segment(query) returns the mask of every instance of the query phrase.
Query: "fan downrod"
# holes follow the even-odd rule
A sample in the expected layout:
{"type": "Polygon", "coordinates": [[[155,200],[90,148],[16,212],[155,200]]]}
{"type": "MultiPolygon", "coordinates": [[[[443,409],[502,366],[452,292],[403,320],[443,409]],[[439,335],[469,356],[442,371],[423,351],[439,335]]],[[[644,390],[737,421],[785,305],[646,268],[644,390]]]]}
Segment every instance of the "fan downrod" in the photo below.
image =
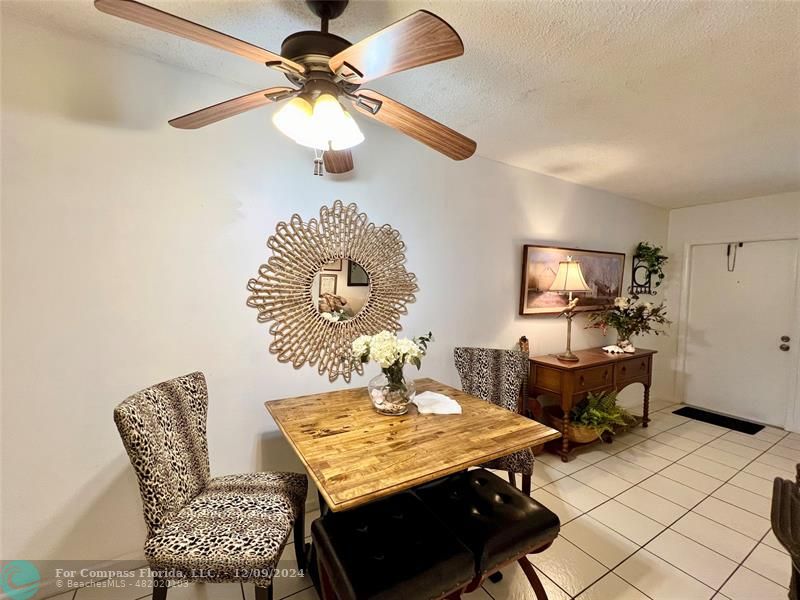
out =
{"type": "Polygon", "coordinates": [[[348,4],[349,0],[306,0],[306,3],[310,10],[321,19],[321,31],[327,33],[329,21],[337,18],[342,15],[348,4]]]}

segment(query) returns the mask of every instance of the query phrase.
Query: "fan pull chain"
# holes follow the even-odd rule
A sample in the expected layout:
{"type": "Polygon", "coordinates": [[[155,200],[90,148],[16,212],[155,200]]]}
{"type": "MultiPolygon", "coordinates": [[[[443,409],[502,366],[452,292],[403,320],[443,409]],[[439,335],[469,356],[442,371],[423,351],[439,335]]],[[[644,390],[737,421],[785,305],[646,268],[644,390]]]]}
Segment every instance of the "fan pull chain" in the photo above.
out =
{"type": "Polygon", "coordinates": [[[314,149],[315,156],[314,161],[314,176],[324,176],[324,167],[323,160],[324,150],[314,149]]]}

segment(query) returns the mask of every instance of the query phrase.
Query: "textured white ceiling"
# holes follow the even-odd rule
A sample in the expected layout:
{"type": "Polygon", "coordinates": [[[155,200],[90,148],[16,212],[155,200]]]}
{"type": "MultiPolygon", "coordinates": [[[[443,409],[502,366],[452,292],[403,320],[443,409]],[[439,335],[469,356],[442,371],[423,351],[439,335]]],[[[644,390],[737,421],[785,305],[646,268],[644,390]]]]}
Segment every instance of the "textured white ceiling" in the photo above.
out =
{"type": "MultiPolygon", "coordinates": [[[[331,23],[331,31],[354,42],[421,7],[441,15],[460,33],[467,50],[463,57],[388,77],[369,85],[477,139],[479,156],[670,208],[800,189],[800,2],[719,0],[712,2],[660,1],[400,1],[352,0],[344,16],[331,23]]],[[[164,61],[236,81],[254,89],[283,83],[283,77],[247,60],[96,12],[90,0],[2,0],[3,11],[40,24],[134,49],[164,61]]],[[[297,30],[318,28],[317,20],[300,1],[147,0],[155,6],[278,52],[283,38],[297,30]]],[[[186,106],[187,113],[201,106],[186,106]]]]}

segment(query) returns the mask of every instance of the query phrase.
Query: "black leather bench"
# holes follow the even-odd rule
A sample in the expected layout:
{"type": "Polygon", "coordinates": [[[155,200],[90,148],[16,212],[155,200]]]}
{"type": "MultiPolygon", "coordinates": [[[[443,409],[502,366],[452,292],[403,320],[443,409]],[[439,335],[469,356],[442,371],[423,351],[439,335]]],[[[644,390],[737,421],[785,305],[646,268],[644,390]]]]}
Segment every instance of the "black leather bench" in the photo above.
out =
{"type": "Polygon", "coordinates": [[[322,600],[424,600],[460,597],[460,591],[474,579],[474,561],[472,552],[412,493],[402,493],[352,510],[338,513],[329,512],[312,523],[312,537],[316,548],[322,600]]]}
{"type": "Polygon", "coordinates": [[[560,529],[560,521],[554,513],[504,480],[484,468],[458,473],[416,488],[415,492],[448,528],[472,551],[474,559],[475,579],[465,591],[473,591],[487,577],[513,562],[519,562],[539,600],[547,600],[547,595],[527,555],[540,552],[548,548],[556,538],[560,529]]]}

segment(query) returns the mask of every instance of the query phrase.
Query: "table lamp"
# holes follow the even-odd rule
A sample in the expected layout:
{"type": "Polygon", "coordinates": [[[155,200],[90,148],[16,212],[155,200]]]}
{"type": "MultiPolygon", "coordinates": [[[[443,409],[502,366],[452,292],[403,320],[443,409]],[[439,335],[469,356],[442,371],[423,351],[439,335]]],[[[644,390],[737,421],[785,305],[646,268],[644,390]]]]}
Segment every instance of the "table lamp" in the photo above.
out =
{"type": "Polygon", "coordinates": [[[590,291],[582,273],[579,262],[572,260],[572,256],[568,256],[566,261],[560,261],[558,271],[549,291],[559,293],[569,293],[569,303],[562,311],[559,316],[563,314],[567,320],[567,342],[565,352],[555,355],[559,360],[571,362],[580,360],[571,350],[571,325],[574,314],[574,309],[578,302],[578,298],[573,299],[572,292],[583,292],[590,291]]]}

